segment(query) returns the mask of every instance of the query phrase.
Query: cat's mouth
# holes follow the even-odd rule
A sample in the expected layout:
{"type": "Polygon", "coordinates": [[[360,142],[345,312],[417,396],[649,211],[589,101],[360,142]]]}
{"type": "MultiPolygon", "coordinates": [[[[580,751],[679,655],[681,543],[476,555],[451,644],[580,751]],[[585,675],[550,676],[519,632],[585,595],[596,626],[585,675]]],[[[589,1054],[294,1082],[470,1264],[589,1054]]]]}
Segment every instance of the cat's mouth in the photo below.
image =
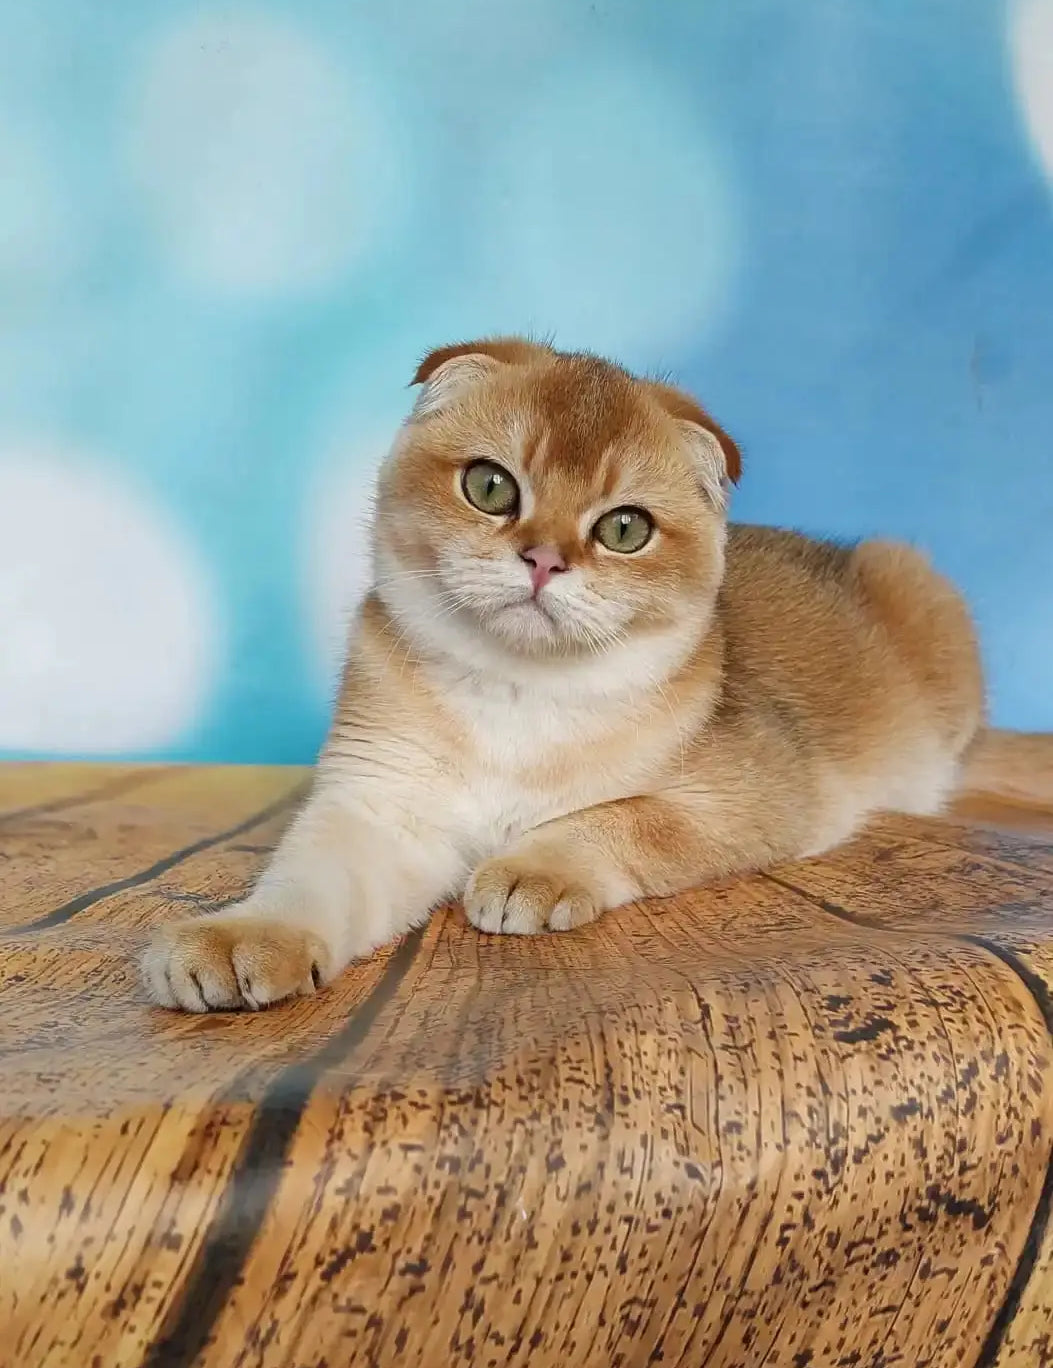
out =
{"type": "Polygon", "coordinates": [[[528,594],[498,610],[498,615],[507,614],[530,621],[543,621],[553,628],[558,627],[558,621],[550,606],[546,603],[541,595],[534,595],[528,594]]]}
{"type": "Polygon", "coordinates": [[[543,646],[550,648],[563,640],[564,625],[551,602],[546,602],[545,594],[535,595],[528,592],[521,596],[488,606],[479,614],[481,625],[509,645],[527,649],[543,646]]]}
{"type": "Polygon", "coordinates": [[[486,635],[514,654],[530,656],[574,653],[586,649],[593,653],[615,638],[599,624],[592,625],[559,596],[546,593],[516,592],[508,585],[492,595],[462,596],[460,608],[475,631],[486,635]]]}

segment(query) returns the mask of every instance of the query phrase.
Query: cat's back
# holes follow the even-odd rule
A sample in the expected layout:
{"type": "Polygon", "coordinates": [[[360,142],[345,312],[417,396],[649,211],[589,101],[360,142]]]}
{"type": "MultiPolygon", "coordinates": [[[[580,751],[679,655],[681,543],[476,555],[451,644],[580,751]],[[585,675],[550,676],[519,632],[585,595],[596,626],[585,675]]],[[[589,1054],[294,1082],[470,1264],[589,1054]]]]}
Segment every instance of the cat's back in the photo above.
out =
{"type": "Polygon", "coordinates": [[[728,527],[727,566],[727,581],[730,585],[748,575],[767,575],[788,569],[817,583],[843,584],[848,576],[854,543],[815,538],[796,531],[757,524],[731,523],[728,527]]]}
{"type": "Polygon", "coordinates": [[[855,545],[813,538],[797,532],[759,525],[729,524],[725,575],[719,599],[721,617],[732,648],[760,650],[766,648],[788,650],[815,648],[820,635],[837,636],[863,626],[859,590],[853,564],[855,545]]]}
{"type": "Polygon", "coordinates": [[[858,546],[813,538],[781,529],[742,524],[729,526],[726,569],[718,609],[726,643],[726,682],[731,696],[764,704],[776,699],[815,719],[851,726],[863,711],[885,708],[879,693],[903,673],[897,653],[874,614],[857,569],[858,546]]]}
{"type": "Polygon", "coordinates": [[[731,696],[763,706],[766,700],[777,699],[793,708],[802,721],[818,722],[829,737],[883,734],[889,725],[924,716],[957,751],[975,731],[982,705],[982,681],[971,617],[958,591],[933,568],[924,554],[905,544],[877,540],[844,544],[773,528],[743,524],[729,526],[726,572],[718,606],[726,643],[726,676],[731,696]]]}

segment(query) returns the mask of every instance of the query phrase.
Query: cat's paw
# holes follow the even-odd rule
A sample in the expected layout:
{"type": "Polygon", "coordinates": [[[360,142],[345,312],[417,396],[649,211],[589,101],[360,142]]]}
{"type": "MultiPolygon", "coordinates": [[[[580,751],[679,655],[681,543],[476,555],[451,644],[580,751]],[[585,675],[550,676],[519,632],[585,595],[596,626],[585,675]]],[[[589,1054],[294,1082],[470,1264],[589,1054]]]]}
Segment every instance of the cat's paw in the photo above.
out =
{"type": "Polygon", "coordinates": [[[160,928],[155,934],[142,958],[143,979],[152,998],[161,1006],[195,1012],[250,1009],[257,1010],[290,997],[312,994],[325,981],[328,956],[324,944],[316,937],[304,931],[264,917],[241,914],[204,917],[160,928]]]}
{"type": "Polygon", "coordinates": [[[504,856],[485,862],[474,873],[465,891],[464,904],[469,921],[480,930],[488,933],[535,934],[548,930],[559,931],[569,930],[595,920],[602,909],[598,897],[575,876],[560,872],[555,865],[549,867],[535,856],[504,856]]]}

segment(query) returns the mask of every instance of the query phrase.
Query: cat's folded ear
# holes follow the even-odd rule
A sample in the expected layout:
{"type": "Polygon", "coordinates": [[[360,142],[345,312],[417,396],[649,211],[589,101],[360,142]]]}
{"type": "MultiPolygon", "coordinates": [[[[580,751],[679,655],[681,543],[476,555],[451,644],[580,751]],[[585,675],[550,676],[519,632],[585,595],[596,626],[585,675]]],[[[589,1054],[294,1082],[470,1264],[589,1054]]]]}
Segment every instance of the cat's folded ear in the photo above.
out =
{"type": "Polygon", "coordinates": [[[737,484],[741,476],[742,460],[739,447],[726,431],[716,422],[695,399],[674,387],[658,381],[652,381],[647,384],[652,395],[666,412],[681,424],[699,466],[699,472],[703,487],[722,504],[727,482],[737,484]]]}
{"type": "Polygon", "coordinates": [[[414,408],[414,417],[424,416],[444,407],[499,368],[511,365],[529,365],[552,357],[553,353],[549,347],[523,338],[503,337],[451,344],[429,352],[420,363],[410,384],[424,386],[414,408]]]}

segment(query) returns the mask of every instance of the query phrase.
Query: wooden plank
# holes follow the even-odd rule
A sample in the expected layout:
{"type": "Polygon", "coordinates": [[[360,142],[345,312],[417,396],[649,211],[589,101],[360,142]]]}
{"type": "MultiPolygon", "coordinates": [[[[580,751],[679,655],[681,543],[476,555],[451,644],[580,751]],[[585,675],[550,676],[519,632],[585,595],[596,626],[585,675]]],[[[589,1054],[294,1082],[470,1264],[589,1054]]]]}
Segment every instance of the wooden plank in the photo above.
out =
{"type": "Polygon", "coordinates": [[[66,763],[44,764],[25,762],[0,764],[0,827],[16,819],[24,819],[85,804],[94,800],[115,797],[146,785],[165,773],[169,767],[66,763]]]}
{"type": "MultiPolygon", "coordinates": [[[[968,1363],[1005,1296],[1042,1183],[1053,1119],[1027,1083],[1048,1062],[1045,1031],[1027,994],[984,954],[952,944],[880,950],[837,932],[829,949],[796,957],[786,945],[744,961],[683,946],[663,967],[631,957],[632,1008],[612,1014],[593,985],[589,1010],[585,986],[618,969],[601,947],[565,948],[562,972],[539,980],[515,974],[421,975],[412,1003],[356,1077],[313,1097],[250,1257],[223,1293],[205,1363],[223,1365],[246,1339],[254,1363],[279,1365],[342,1352],[352,1361],[456,1364],[570,1362],[591,1368],[618,1362],[793,1363],[798,1354],[826,1364],[857,1352],[864,1363],[940,1338],[932,1364],[968,1363]],[[420,1053],[416,1017],[434,993],[453,1029],[430,1031],[426,1060],[420,1053]],[[1013,1163],[989,1137],[1023,1130],[1013,1163]]],[[[197,1301],[193,1341],[167,1340],[179,1363],[201,1343],[197,1301]]],[[[698,927],[697,910],[685,908],[684,927],[698,927]]]]}
{"type": "MultiPolygon", "coordinates": [[[[1043,1184],[1020,1259],[1006,1297],[986,1340],[980,1361],[996,1368],[1049,1368],[1053,1363],[1053,1156],[1043,1173],[1043,1184]]],[[[1048,938],[1036,940],[1010,930],[999,930],[977,940],[995,953],[1020,977],[1042,1012],[1053,1039],[1053,947],[1048,938]]]]}
{"type": "Polygon", "coordinates": [[[1006,859],[1003,854],[982,854],[977,846],[965,850],[954,841],[952,828],[948,828],[944,841],[926,839],[921,833],[911,834],[901,821],[896,826],[884,823],[824,857],[773,870],[768,877],[780,886],[808,897],[819,907],[867,926],[924,933],[930,929],[978,930],[1008,923],[1016,928],[1032,920],[1040,927],[1048,925],[1053,880],[1045,869],[1030,862],[1025,843],[1006,859]]]}
{"type": "Polygon", "coordinates": [[[111,898],[128,889],[141,890],[163,879],[171,869],[220,843],[260,843],[261,835],[265,846],[273,843],[274,822],[288,819],[305,781],[302,772],[279,767],[254,769],[241,767],[192,768],[175,766],[115,796],[103,785],[73,792],[78,802],[58,810],[29,807],[10,815],[0,830],[0,848],[4,852],[3,881],[0,890],[0,927],[26,931],[64,924],[75,916],[84,924],[103,914],[112,920],[111,898]],[[90,883],[84,880],[85,869],[91,869],[90,883]],[[102,911],[83,917],[93,907],[102,911]]]}
{"type": "Polygon", "coordinates": [[[1049,1231],[1053,1082],[1048,993],[1053,960],[1053,900],[1037,836],[985,845],[972,824],[891,823],[827,859],[624,911],[580,932],[531,940],[478,936],[455,909],[310,1000],[258,1015],[178,1016],[146,1005],[132,959],[148,925],[240,894],[282,826],[299,773],[182,770],[99,800],[80,769],[75,780],[20,781],[19,805],[62,804],[0,831],[0,906],[13,909],[0,943],[0,1364],[66,1365],[473,1365],[823,1368],[840,1363],[1033,1368],[1051,1364],[1053,1253],[1049,1231]]]}
{"type": "MultiPolygon", "coordinates": [[[[818,906],[836,910],[838,916],[908,931],[921,913],[921,935],[940,925],[956,930],[960,938],[998,957],[1031,994],[1053,1040],[1053,938],[1050,934],[1053,887],[1049,859],[1050,847],[1038,829],[1051,830],[1051,814],[1028,822],[1024,835],[1010,831],[1005,807],[995,809],[999,824],[968,825],[962,810],[947,823],[889,819],[850,846],[821,860],[798,866],[784,878],[818,906]]],[[[1049,1368],[1053,1363],[1053,1151],[1042,1172],[1043,1182],[1017,1267],[1004,1300],[988,1332],[979,1360],[987,1368],[1049,1368]]],[[[1045,1074],[1035,1077],[1034,1089],[1049,1091],[1045,1074]]]]}
{"type": "Polygon", "coordinates": [[[997,861],[1053,874],[1053,814],[1024,809],[962,801],[946,818],[931,819],[887,817],[876,828],[889,834],[899,834],[951,847],[965,853],[985,856],[997,861]]]}

